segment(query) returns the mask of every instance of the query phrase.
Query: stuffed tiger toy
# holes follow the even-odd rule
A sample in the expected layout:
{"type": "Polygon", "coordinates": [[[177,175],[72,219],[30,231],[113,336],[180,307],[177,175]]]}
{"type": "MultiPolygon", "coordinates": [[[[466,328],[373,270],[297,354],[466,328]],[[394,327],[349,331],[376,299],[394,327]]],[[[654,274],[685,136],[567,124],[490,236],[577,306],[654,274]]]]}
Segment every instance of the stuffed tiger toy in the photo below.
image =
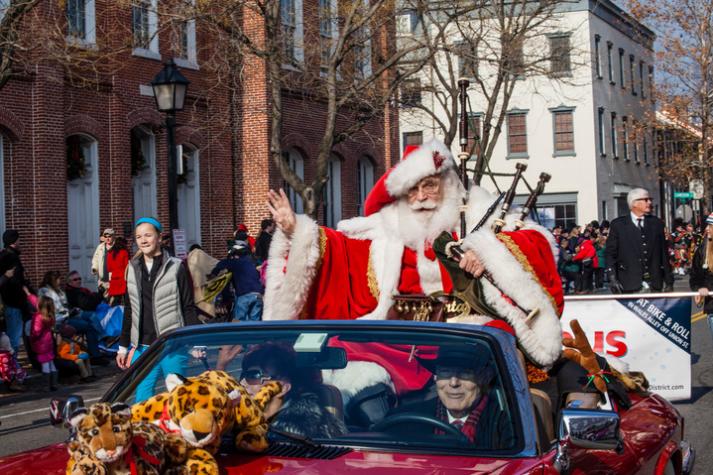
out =
{"type": "Polygon", "coordinates": [[[180,375],[170,374],[166,379],[167,392],[158,394],[147,400],[131,407],[133,421],[154,423],[169,433],[179,434],[189,446],[186,464],[191,474],[218,474],[218,466],[213,456],[218,450],[221,443],[221,436],[232,430],[236,434],[234,444],[237,449],[252,452],[262,452],[268,448],[267,436],[268,425],[263,415],[263,411],[268,402],[282,390],[280,382],[268,382],[253,398],[234,378],[222,371],[208,370],[196,377],[186,378],[180,375]]]}
{"type": "Polygon", "coordinates": [[[110,406],[106,403],[98,403],[88,408],[78,408],[69,419],[75,434],[68,445],[70,456],[66,471],[67,475],[154,474],[177,474],[186,473],[184,462],[187,448],[185,441],[177,437],[165,433],[159,428],[153,425],[144,423],[132,423],[130,407],[120,402],[110,406]]]}

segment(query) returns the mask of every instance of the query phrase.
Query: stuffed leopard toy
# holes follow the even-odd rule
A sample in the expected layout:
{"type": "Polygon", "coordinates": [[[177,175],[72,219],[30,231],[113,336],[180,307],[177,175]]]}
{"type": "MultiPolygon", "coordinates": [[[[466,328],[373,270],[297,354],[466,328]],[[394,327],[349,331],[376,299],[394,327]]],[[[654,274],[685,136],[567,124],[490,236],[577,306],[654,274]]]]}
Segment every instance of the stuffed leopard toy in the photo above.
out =
{"type": "Polygon", "coordinates": [[[196,377],[186,378],[176,374],[169,375],[166,379],[167,392],[158,394],[147,400],[132,407],[132,417],[134,421],[155,423],[168,433],[180,434],[189,446],[186,464],[191,474],[218,474],[218,465],[213,455],[217,452],[221,443],[221,436],[232,431],[236,434],[234,444],[237,449],[252,452],[262,452],[268,448],[267,436],[268,425],[263,415],[263,410],[272,398],[280,393],[282,389],[280,382],[268,382],[253,398],[234,378],[222,371],[208,370],[196,377]]]}
{"type": "Polygon", "coordinates": [[[98,403],[88,408],[80,408],[73,413],[70,422],[75,435],[68,445],[70,456],[66,471],[67,475],[154,474],[186,474],[185,463],[187,445],[181,438],[166,434],[159,428],[153,425],[144,423],[131,423],[131,411],[128,405],[120,403],[112,405],[105,403],[98,403]]]}

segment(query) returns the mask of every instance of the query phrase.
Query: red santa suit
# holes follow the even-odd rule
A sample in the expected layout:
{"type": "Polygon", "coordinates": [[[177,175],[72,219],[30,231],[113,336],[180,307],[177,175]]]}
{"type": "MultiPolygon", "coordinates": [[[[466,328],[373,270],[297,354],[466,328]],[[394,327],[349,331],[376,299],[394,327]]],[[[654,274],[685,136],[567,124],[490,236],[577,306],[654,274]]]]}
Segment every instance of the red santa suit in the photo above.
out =
{"type": "MultiPolygon", "coordinates": [[[[450,292],[450,278],[428,244],[443,231],[454,232],[459,225],[459,208],[464,193],[451,152],[441,143],[434,140],[411,151],[379,180],[370,193],[365,204],[365,216],[341,221],[336,230],[319,226],[308,216],[298,215],[295,228],[290,239],[278,229],[273,237],[268,262],[263,320],[310,318],[314,319],[385,319],[395,294],[431,294],[438,291],[450,292]],[[422,178],[440,173],[443,190],[443,199],[437,211],[422,221],[411,222],[404,197],[422,178]]],[[[562,290],[553,253],[557,248],[549,232],[530,222],[522,230],[512,231],[514,218],[510,218],[503,233],[494,235],[489,223],[463,241],[462,248],[475,251],[500,288],[483,281],[484,299],[509,326],[530,359],[539,365],[548,366],[559,358],[561,351],[561,331],[559,320],[562,308],[562,290]],[[529,321],[513,302],[527,309],[539,309],[538,315],[529,321]]],[[[467,208],[468,228],[477,223],[496,197],[481,188],[474,188],[470,194],[467,208]]]]}

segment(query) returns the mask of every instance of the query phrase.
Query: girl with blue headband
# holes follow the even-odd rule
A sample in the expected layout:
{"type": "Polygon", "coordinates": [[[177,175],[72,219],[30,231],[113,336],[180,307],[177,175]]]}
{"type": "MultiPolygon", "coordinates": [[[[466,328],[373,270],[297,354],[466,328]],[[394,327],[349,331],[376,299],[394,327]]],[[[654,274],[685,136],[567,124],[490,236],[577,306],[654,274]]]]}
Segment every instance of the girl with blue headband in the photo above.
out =
{"type": "MultiPolygon", "coordinates": [[[[193,293],[187,271],[181,260],[171,256],[159,246],[162,227],[157,219],[150,217],[143,217],[136,221],[135,230],[135,240],[139,251],[131,260],[127,269],[127,287],[123,326],[116,359],[118,367],[125,369],[135,362],[154,340],[166,332],[176,328],[199,323],[194,305],[193,293]]],[[[135,402],[140,402],[152,396],[155,383],[171,373],[182,374],[188,356],[179,353],[165,356],[162,360],[147,376],[136,389],[135,402]]]]}

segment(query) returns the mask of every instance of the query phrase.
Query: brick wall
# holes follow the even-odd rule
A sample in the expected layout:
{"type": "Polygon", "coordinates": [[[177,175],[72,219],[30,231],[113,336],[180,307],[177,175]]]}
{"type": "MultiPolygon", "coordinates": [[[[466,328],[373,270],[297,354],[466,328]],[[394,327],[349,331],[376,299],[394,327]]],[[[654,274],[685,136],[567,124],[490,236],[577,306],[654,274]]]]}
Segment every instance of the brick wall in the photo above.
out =
{"type": "MultiPolygon", "coordinates": [[[[66,157],[65,141],[70,135],[79,134],[97,141],[99,166],[99,228],[114,227],[121,235],[133,222],[133,198],[130,159],[130,130],[139,125],[155,132],[156,147],[158,220],[168,225],[167,160],[166,135],[162,125],[164,117],[156,111],[153,98],[140,94],[140,85],[148,85],[163,66],[160,61],[125,54],[120,60],[121,68],[92,88],[75,87],[68,82],[59,66],[43,62],[24,75],[15,77],[0,92],[0,131],[5,137],[4,183],[6,228],[19,229],[22,239],[23,260],[33,283],[37,284],[46,270],[69,271],[66,157]]],[[[222,256],[225,252],[225,242],[237,223],[245,222],[254,236],[258,233],[260,221],[269,215],[265,202],[267,189],[281,186],[282,181],[269,155],[270,119],[269,112],[270,100],[264,62],[249,57],[243,67],[243,77],[248,78],[236,95],[234,117],[235,127],[231,131],[230,90],[217,88],[205,71],[181,68],[181,72],[191,81],[185,110],[177,115],[177,141],[198,149],[200,157],[201,236],[203,246],[211,255],[222,256]]],[[[335,152],[342,160],[342,217],[351,217],[357,214],[357,161],[366,155],[374,162],[376,179],[398,156],[398,122],[394,110],[386,108],[384,117],[369,125],[362,134],[336,148],[335,152]]],[[[284,95],[283,147],[296,146],[303,152],[307,179],[313,175],[324,118],[324,105],[284,95]]],[[[130,11],[112,8],[110,12],[97,11],[97,23],[105,25],[111,21],[130,25],[130,11]]],[[[243,18],[245,25],[259,32],[263,25],[249,11],[243,18]]],[[[159,38],[162,48],[170,43],[167,38],[159,38]]],[[[170,58],[170,52],[161,49],[164,60],[170,58]]],[[[98,8],[108,7],[111,3],[97,2],[98,8]]],[[[199,31],[199,43],[208,41],[199,31]]]]}

